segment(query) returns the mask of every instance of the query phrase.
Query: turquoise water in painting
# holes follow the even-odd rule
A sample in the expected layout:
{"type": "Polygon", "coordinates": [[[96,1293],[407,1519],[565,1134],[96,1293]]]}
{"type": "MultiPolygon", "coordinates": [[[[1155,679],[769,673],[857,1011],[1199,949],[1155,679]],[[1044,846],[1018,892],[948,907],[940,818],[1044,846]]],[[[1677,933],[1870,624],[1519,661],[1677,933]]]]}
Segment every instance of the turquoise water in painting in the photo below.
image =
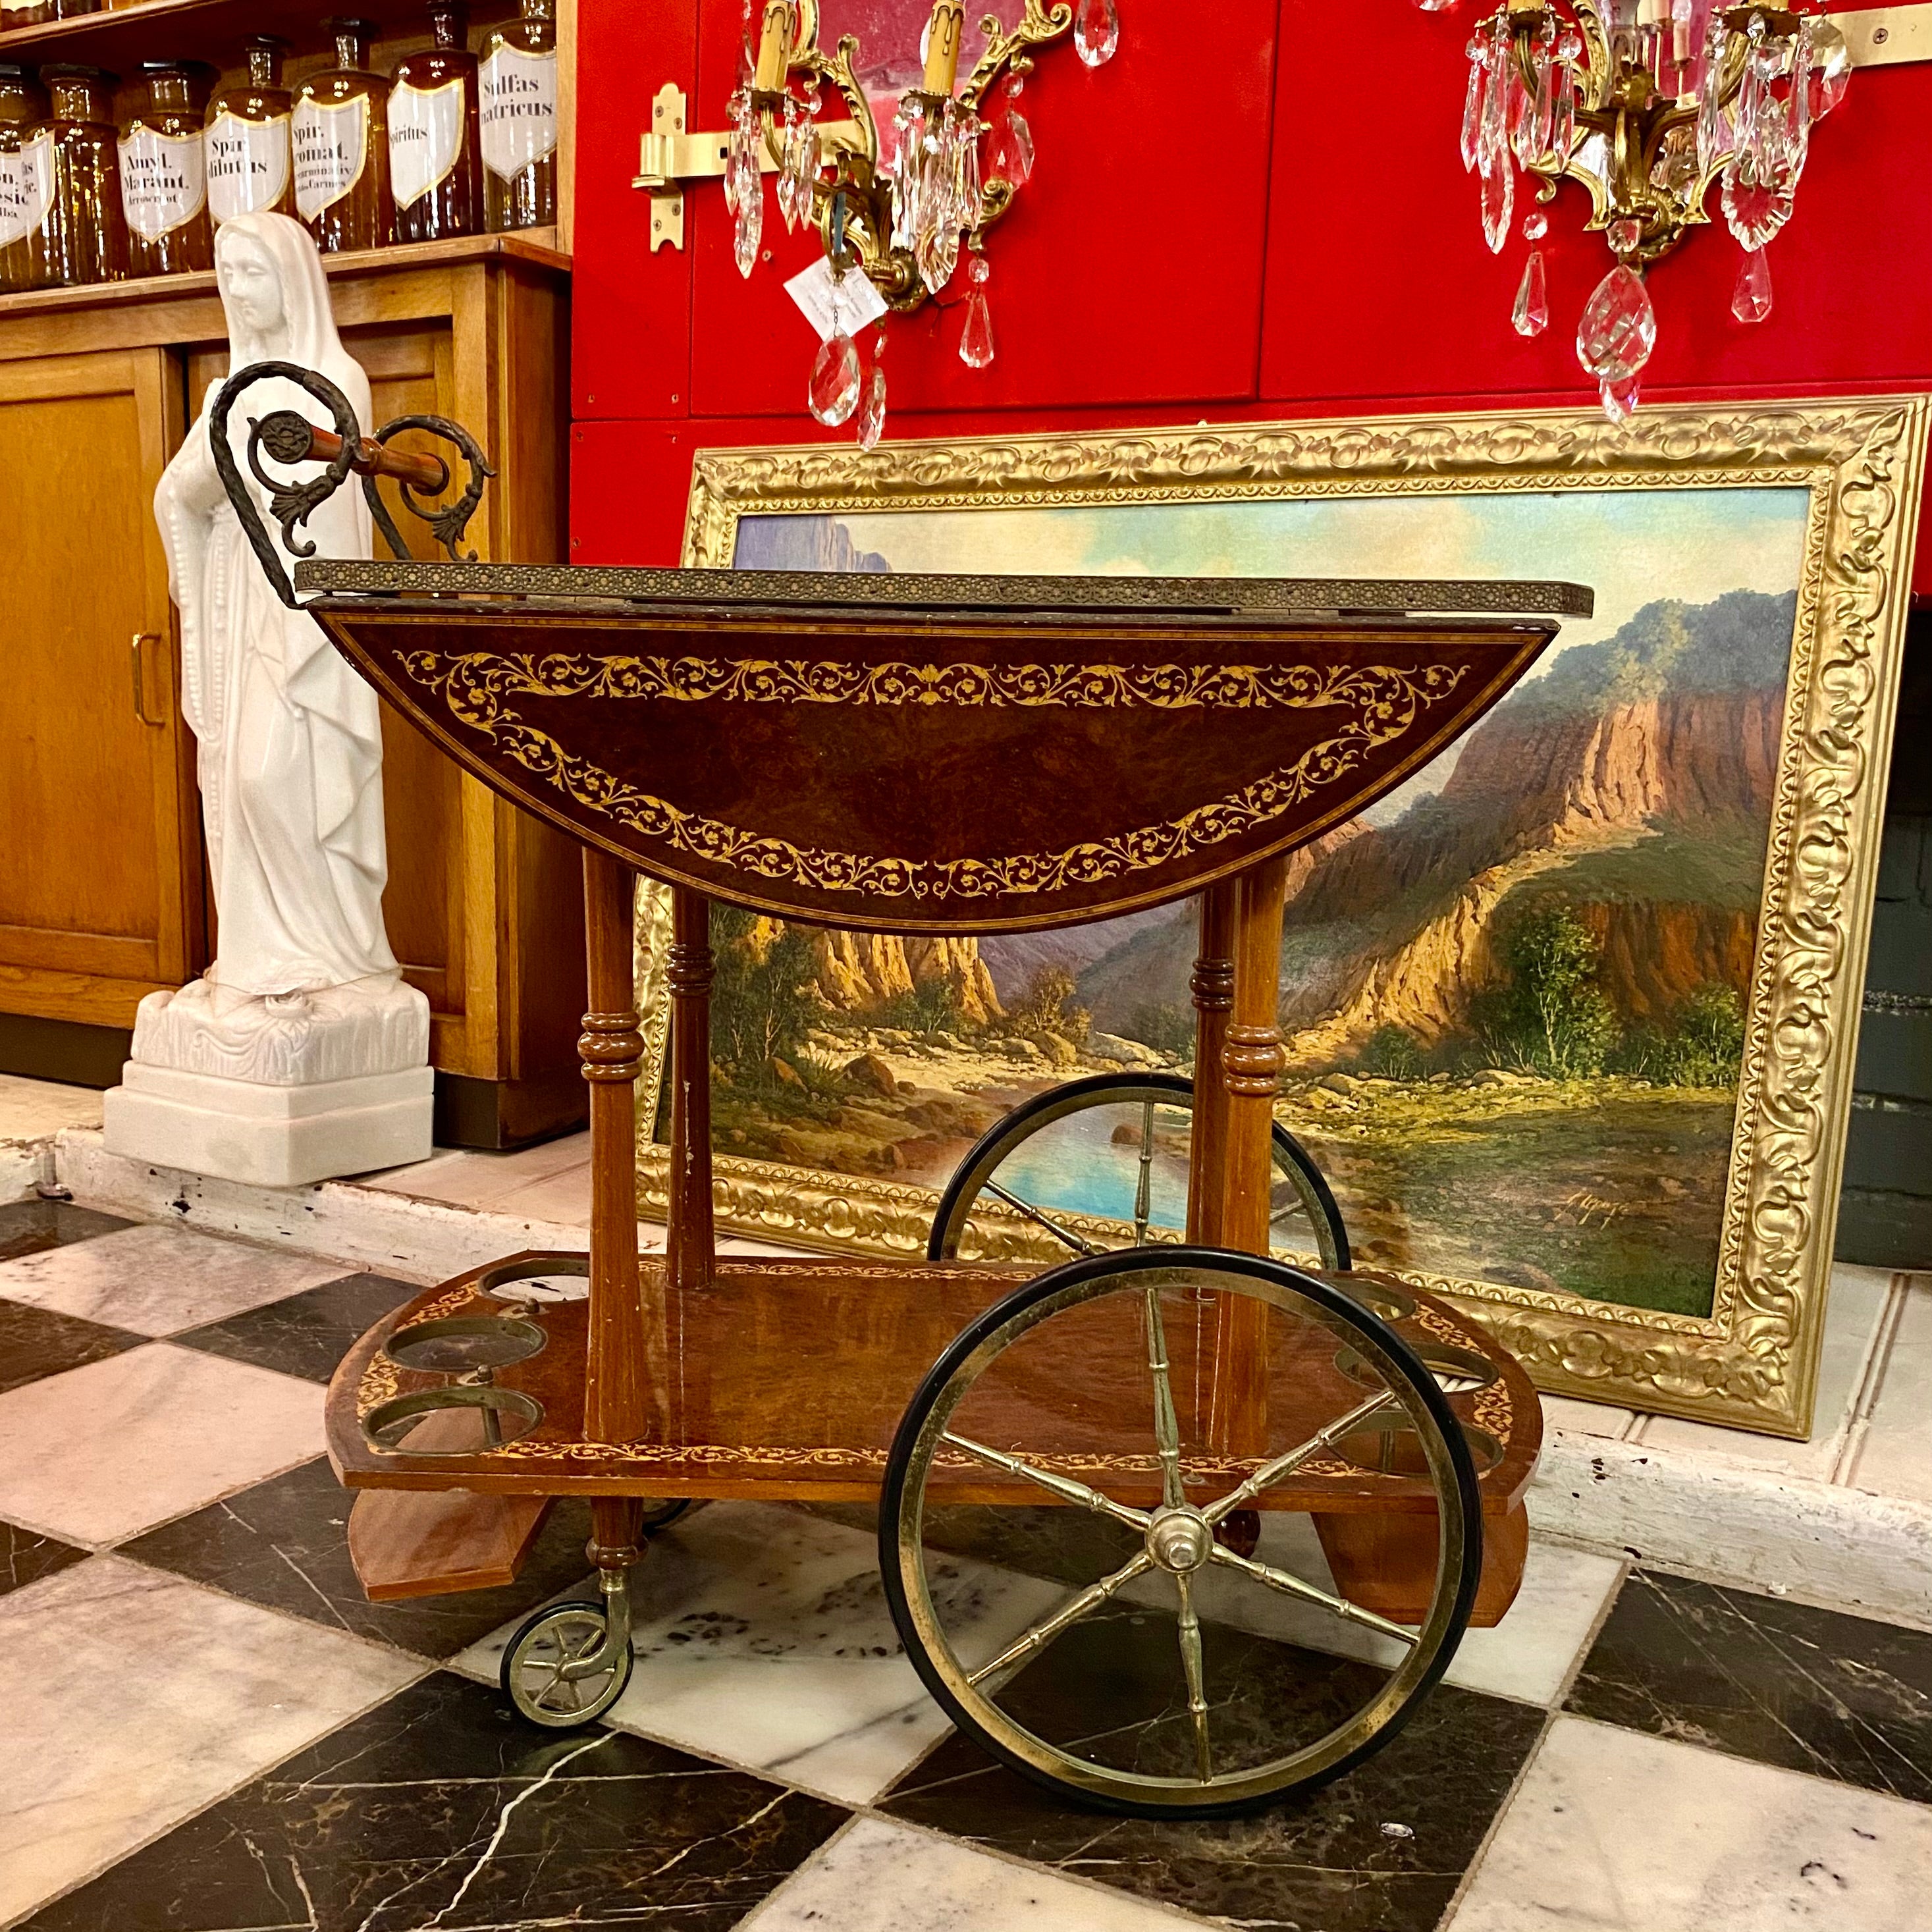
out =
{"type": "MultiPolygon", "coordinates": [[[[1084,1214],[1132,1222],[1140,1170],[1138,1147],[1113,1143],[1114,1129],[1127,1121],[1138,1127],[1139,1108],[1095,1108],[1052,1124],[1010,1155],[995,1175],[1000,1184],[1044,1210],[1084,1214]]],[[[1154,1226],[1180,1230],[1185,1226],[1187,1172],[1185,1161],[1157,1148],[1153,1166],[1152,1220],[1154,1226]]]]}

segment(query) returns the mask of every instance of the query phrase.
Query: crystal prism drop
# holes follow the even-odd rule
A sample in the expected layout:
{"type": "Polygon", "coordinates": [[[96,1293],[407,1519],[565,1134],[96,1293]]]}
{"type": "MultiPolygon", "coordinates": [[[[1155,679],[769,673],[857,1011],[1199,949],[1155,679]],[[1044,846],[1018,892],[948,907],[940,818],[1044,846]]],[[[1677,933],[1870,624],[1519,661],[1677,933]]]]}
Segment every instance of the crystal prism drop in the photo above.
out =
{"type": "Polygon", "coordinates": [[[1479,157],[1482,224],[1486,242],[1492,253],[1500,253],[1507,239],[1514,206],[1514,176],[1507,148],[1499,144],[1493,148],[1486,147],[1479,157]]]}
{"type": "Polygon", "coordinates": [[[1634,413],[1639,400],[1640,379],[1635,375],[1616,381],[1604,381],[1600,384],[1600,399],[1606,416],[1613,424],[1622,424],[1634,413]]]}
{"type": "Polygon", "coordinates": [[[1478,138],[1481,124],[1486,56],[1480,42],[1473,39],[1469,44],[1471,61],[1460,136],[1460,152],[1466,172],[1473,171],[1477,160],[1478,138]]]}
{"type": "Polygon", "coordinates": [[[1740,322],[1748,323],[1760,322],[1767,318],[1772,308],[1772,286],[1766,251],[1761,248],[1746,254],[1742,263],[1732,301],[1732,312],[1740,322]]]}
{"type": "Polygon", "coordinates": [[[1025,185],[1034,165],[1034,148],[1029,123],[1018,108],[1010,104],[993,125],[987,141],[982,172],[987,178],[1004,178],[1016,190],[1025,185]]]}
{"type": "Polygon", "coordinates": [[[1642,278],[1621,262],[1603,278],[1586,304],[1580,321],[1576,342],[1578,358],[1584,369],[1603,382],[1616,384],[1636,375],[1646,363],[1654,346],[1657,326],[1654,310],[1642,278]]]}
{"type": "Polygon", "coordinates": [[[749,278],[756,264],[762,232],[764,196],[761,177],[754,172],[748,180],[740,179],[738,203],[734,218],[734,257],[742,277],[749,278]]]}
{"type": "Polygon", "coordinates": [[[1512,324],[1517,333],[1527,338],[1540,334],[1546,327],[1549,318],[1546,276],[1544,260],[1540,248],[1532,248],[1512,310],[1512,324]]]}
{"type": "Polygon", "coordinates": [[[969,367],[982,369],[991,364],[995,353],[988,302],[982,284],[975,281],[966,298],[964,320],[958,351],[960,359],[969,367]]]}
{"type": "Polygon", "coordinates": [[[808,392],[808,406],[813,417],[827,427],[838,427],[850,418],[860,400],[861,383],[860,360],[852,340],[842,331],[822,343],[814,361],[808,392]]]}
{"type": "Polygon", "coordinates": [[[1793,212],[1793,196],[1789,182],[1766,183],[1748,178],[1736,160],[1724,170],[1720,200],[1726,224],[1741,247],[1748,251],[1760,250],[1780,232],[1793,212]]]}
{"type": "Polygon", "coordinates": [[[863,398],[857,412],[856,440],[860,447],[868,452],[875,447],[882,435],[886,416],[886,378],[883,368],[875,363],[866,382],[863,398]]]}
{"type": "Polygon", "coordinates": [[[1096,69],[1112,57],[1118,45],[1119,24],[1114,0],[1079,0],[1079,10],[1075,22],[1073,37],[1076,52],[1084,65],[1096,69]]]}

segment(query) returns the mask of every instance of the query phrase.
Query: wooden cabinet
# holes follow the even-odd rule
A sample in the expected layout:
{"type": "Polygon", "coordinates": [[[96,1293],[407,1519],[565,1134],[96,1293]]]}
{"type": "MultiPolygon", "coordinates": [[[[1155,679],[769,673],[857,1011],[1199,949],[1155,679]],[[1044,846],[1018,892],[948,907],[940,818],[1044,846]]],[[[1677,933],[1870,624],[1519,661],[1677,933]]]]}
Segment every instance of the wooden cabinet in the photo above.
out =
{"type": "MultiPolygon", "coordinates": [[[[208,962],[216,935],[204,877],[192,737],[179,718],[176,625],[150,506],[154,484],[210,383],[226,374],[225,330],[212,275],[0,298],[0,477],[9,512],[0,560],[0,1069],[105,1084],[116,1078],[136,1004],[145,992],[190,979],[208,962]]],[[[580,880],[574,847],[467,778],[401,722],[385,713],[385,787],[391,867],[384,909],[393,945],[432,1008],[440,1138],[449,1144],[510,1145],[577,1124],[584,1111],[574,1046],[584,1004],[580,880]]],[[[370,374],[378,422],[408,412],[449,415],[476,432],[497,470],[470,540],[486,560],[553,562],[562,557],[568,266],[544,233],[469,238],[327,262],[344,340],[370,374]]]]}
{"type": "Polygon", "coordinates": [[[142,995],[195,971],[204,945],[193,743],[176,704],[167,570],[150,511],[154,486],[183,428],[178,373],[164,351],[152,346],[0,362],[0,470],[8,507],[0,574],[0,1007],[122,1027],[142,995]]]}

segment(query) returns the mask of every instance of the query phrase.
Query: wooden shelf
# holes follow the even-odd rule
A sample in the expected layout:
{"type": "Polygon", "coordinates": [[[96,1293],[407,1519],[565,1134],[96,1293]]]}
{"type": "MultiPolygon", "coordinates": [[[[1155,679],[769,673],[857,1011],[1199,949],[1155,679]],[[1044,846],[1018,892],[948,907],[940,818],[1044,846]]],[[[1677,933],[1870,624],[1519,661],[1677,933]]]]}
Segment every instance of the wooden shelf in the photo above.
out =
{"type": "MultiPolygon", "coordinates": [[[[290,40],[298,54],[321,50],[329,45],[320,10],[307,0],[143,0],[142,4],[0,33],[0,58],[29,62],[80,62],[116,69],[125,76],[144,58],[200,58],[224,70],[237,64],[242,39],[253,34],[275,33],[290,40]]],[[[375,21],[385,34],[398,32],[418,37],[425,31],[422,0],[358,0],[356,14],[375,21]]],[[[515,10],[507,0],[501,10],[506,16],[515,10]]]]}
{"type": "MultiPolygon", "coordinates": [[[[459,265],[494,257],[523,261],[565,274],[571,269],[570,257],[557,249],[556,229],[547,227],[322,256],[325,273],[332,278],[366,275],[374,272],[459,265]]],[[[219,293],[213,272],[200,272],[111,283],[38,290],[0,297],[0,317],[186,298],[219,293]]]]}

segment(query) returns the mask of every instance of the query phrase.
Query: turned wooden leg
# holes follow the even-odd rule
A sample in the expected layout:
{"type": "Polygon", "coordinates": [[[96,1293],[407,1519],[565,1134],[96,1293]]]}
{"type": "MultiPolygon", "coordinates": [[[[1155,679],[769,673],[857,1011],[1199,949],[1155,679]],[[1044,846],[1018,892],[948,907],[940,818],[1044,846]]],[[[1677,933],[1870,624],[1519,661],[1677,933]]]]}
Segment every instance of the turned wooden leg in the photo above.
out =
{"type": "Polygon", "coordinates": [[[602,853],[586,850],[584,866],[589,998],[579,1047],[583,1077],[589,1083],[592,1191],[588,1338],[586,1345],[585,1427],[590,1438],[611,1443],[636,1441],[644,1432],[646,1412],[644,1325],[636,1226],[634,1088],[644,1045],[634,1002],[632,920],[635,878],[629,867],[602,853]]]}
{"type": "Polygon", "coordinates": [[[1237,887],[1232,880],[1208,887],[1201,898],[1199,948],[1190,986],[1196,1013],[1195,1098],[1191,1135],[1186,1234],[1190,1244],[1221,1246],[1222,1165],[1226,1156],[1228,1113],[1221,1064],[1232,1000],[1237,887]]]}
{"type": "MultiPolygon", "coordinates": [[[[1264,860],[1240,877],[1235,908],[1232,1003],[1220,1058],[1226,1120],[1219,1246],[1264,1256],[1269,1252],[1273,1105],[1284,1061],[1277,1022],[1280,940],[1287,874],[1286,859],[1264,860]]],[[[1268,1447],[1268,1305],[1246,1297],[1222,1297],[1216,1336],[1210,1439],[1224,1454],[1258,1455],[1268,1447]]]]}
{"type": "Polygon", "coordinates": [[[712,1278],[715,1262],[711,1150],[709,999],[714,973],[709,928],[709,902],[703,895],[680,886],[673,892],[673,937],[666,974],[672,1003],[670,1068],[672,1084],[670,1166],[667,1242],[668,1278],[674,1301],[683,1292],[704,1286],[712,1278]]]}

